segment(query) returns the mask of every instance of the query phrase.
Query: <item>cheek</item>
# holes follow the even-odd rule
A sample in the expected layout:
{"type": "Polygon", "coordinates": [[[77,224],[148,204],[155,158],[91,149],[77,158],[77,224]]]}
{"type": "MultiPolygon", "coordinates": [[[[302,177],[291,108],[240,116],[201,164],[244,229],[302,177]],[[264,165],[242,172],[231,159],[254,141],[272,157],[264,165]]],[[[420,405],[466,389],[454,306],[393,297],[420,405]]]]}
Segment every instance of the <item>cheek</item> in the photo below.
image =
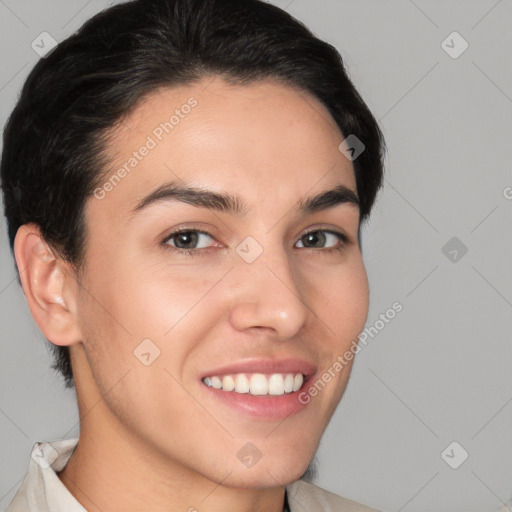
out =
{"type": "Polygon", "coordinates": [[[118,265],[108,276],[108,281],[102,278],[91,279],[85,284],[80,307],[85,349],[94,382],[112,410],[127,425],[143,429],[143,423],[156,424],[163,419],[160,415],[169,413],[169,395],[173,396],[172,411],[185,421],[190,401],[183,389],[165,370],[181,381],[181,364],[195,345],[196,334],[202,327],[198,301],[208,288],[209,283],[202,279],[194,280],[190,273],[175,270],[172,276],[162,268],[135,266],[129,268],[118,265]],[[130,411],[135,403],[140,414],[135,417],[130,411]],[[143,362],[145,353],[149,353],[147,366],[143,362]]]}
{"type": "Polygon", "coordinates": [[[210,273],[208,277],[198,277],[191,267],[149,262],[140,258],[132,259],[128,258],[124,261],[117,261],[107,278],[98,273],[90,286],[96,290],[94,294],[100,307],[99,314],[107,324],[117,324],[136,338],[141,337],[162,336],[174,325],[187,315],[215,279],[210,273]]]}
{"type": "Polygon", "coordinates": [[[177,332],[184,332],[187,328],[192,334],[201,324],[201,319],[205,310],[215,309],[215,291],[210,293],[225,271],[225,269],[213,269],[209,271],[204,270],[198,271],[197,267],[183,265],[157,264],[150,266],[146,264],[146,268],[136,266],[132,267],[130,280],[119,284],[117,289],[120,296],[117,300],[120,308],[119,314],[124,318],[131,331],[138,337],[159,339],[168,344],[177,332]]]}
{"type": "MultiPolygon", "coordinates": [[[[143,367],[137,358],[137,353],[145,347],[159,356],[150,368],[158,366],[170,368],[179,376],[182,361],[186,359],[189,353],[195,350],[212,322],[221,315],[218,311],[221,306],[215,286],[226,271],[222,267],[199,274],[192,266],[132,261],[128,258],[125,262],[120,262],[108,276],[108,280],[102,278],[88,284],[88,289],[93,291],[94,299],[89,298],[83,310],[88,332],[86,348],[99,375],[112,368],[116,368],[116,375],[130,368],[140,371],[143,367]]],[[[143,382],[148,385],[154,376],[154,371],[143,374],[143,382]]]]}
{"type": "Polygon", "coordinates": [[[367,317],[369,305],[369,289],[366,271],[361,257],[355,257],[343,265],[332,268],[324,274],[322,280],[316,282],[315,293],[311,296],[315,297],[316,303],[312,304],[315,309],[328,326],[330,333],[334,336],[337,344],[348,344],[359,335],[364,327],[367,317]]]}

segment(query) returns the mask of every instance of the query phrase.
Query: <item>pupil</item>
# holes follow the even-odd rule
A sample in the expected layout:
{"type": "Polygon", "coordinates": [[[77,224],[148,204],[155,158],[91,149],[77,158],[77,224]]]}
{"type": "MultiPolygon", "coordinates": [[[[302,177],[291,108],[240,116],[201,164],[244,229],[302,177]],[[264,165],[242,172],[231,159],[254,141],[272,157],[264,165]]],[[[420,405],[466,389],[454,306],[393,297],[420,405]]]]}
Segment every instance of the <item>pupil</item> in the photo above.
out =
{"type": "Polygon", "coordinates": [[[308,238],[308,243],[312,241],[314,245],[315,238],[317,241],[320,240],[320,242],[325,242],[325,236],[321,231],[317,231],[315,232],[309,233],[309,234],[305,236],[308,238]]]}
{"type": "Polygon", "coordinates": [[[187,248],[187,238],[189,244],[192,238],[192,242],[197,239],[197,233],[189,232],[184,232],[179,234],[178,233],[177,238],[178,242],[176,244],[177,247],[182,248],[187,248]],[[180,247],[181,242],[184,238],[185,247],[180,247]]]}

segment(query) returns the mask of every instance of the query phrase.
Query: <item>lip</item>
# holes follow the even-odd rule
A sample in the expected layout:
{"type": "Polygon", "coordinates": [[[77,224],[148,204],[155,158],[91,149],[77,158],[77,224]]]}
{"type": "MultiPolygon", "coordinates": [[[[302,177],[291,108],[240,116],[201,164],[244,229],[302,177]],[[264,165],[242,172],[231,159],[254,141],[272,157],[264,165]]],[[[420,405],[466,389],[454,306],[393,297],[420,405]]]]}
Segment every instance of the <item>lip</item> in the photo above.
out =
{"type": "Polygon", "coordinates": [[[280,373],[302,373],[307,379],[316,372],[316,366],[305,360],[296,358],[276,359],[265,359],[251,359],[239,361],[209,370],[200,375],[200,380],[207,376],[222,376],[230,374],[245,373],[261,373],[265,374],[280,373]]]}
{"type": "Polygon", "coordinates": [[[229,407],[239,413],[264,420],[281,420],[301,412],[308,405],[309,401],[305,402],[300,400],[301,394],[316,372],[316,366],[305,360],[294,358],[286,359],[254,359],[242,361],[216,368],[202,374],[200,384],[205,393],[214,399],[216,404],[229,407]],[[300,390],[282,395],[262,395],[254,396],[248,393],[237,393],[233,391],[226,391],[207,386],[202,380],[206,376],[220,376],[237,373],[261,373],[265,374],[280,373],[302,373],[305,377],[300,390]]]}

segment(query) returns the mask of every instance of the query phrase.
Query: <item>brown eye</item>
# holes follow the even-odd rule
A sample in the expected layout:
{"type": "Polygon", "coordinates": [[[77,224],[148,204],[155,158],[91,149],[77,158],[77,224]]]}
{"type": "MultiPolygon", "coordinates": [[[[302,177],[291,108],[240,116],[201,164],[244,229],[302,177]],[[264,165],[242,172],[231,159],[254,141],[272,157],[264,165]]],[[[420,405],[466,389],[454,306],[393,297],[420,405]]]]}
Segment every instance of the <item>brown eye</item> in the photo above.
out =
{"type": "Polygon", "coordinates": [[[182,232],[174,235],[171,239],[175,244],[177,248],[188,249],[196,247],[190,247],[190,245],[196,245],[199,238],[198,233],[189,231],[187,232],[182,232]]]}
{"type": "Polygon", "coordinates": [[[326,230],[315,230],[307,233],[300,238],[299,242],[303,244],[302,246],[306,248],[321,249],[336,249],[346,244],[348,238],[343,234],[338,232],[326,230]],[[331,246],[325,247],[326,242],[331,246]]]}
{"type": "Polygon", "coordinates": [[[213,237],[208,233],[204,231],[193,229],[188,229],[186,230],[179,230],[172,233],[163,240],[162,244],[166,249],[173,250],[183,253],[187,253],[191,254],[200,252],[199,249],[208,249],[210,243],[207,238],[213,239],[213,237]]]}

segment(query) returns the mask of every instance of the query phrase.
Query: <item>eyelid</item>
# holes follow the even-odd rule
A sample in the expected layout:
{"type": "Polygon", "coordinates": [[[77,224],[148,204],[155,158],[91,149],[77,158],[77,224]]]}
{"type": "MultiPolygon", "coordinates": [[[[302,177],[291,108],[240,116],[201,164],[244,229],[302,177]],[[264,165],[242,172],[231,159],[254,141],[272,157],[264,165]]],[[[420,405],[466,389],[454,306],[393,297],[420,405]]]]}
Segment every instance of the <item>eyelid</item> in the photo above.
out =
{"type": "MultiPolygon", "coordinates": [[[[216,236],[215,236],[210,232],[206,230],[192,225],[193,226],[187,225],[189,226],[180,226],[173,228],[171,232],[162,239],[161,244],[165,245],[168,241],[176,236],[181,233],[186,232],[193,232],[197,233],[204,234],[210,237],[214,240],[216,240],[216,236]]],[[[193,249],[195,251],[206,250],[208,249],[193,249]]]]}
{"type": "Polygon", "coordinates": [[[298,240],[304,236],[312,232],[321,231],[329,232],[341,236],[348,244],[351,240],[351,239],[344,229],[330,225],[318,225],[320,226],[315,226],[311,228],[308,228],[303,232],[299,235],[298,240]]]}
{"type": "Polygon", "coordinates": [[[168,235],[165,235],[165,239],[167,240],[178,233],[183,232],[193,231],[203,233],[215,238],[213,232],[218,231],[214,226],[209,225],[205,228],[203,223],[193,223],[189,224],[178,225],[168,230],[168,235]]]}

